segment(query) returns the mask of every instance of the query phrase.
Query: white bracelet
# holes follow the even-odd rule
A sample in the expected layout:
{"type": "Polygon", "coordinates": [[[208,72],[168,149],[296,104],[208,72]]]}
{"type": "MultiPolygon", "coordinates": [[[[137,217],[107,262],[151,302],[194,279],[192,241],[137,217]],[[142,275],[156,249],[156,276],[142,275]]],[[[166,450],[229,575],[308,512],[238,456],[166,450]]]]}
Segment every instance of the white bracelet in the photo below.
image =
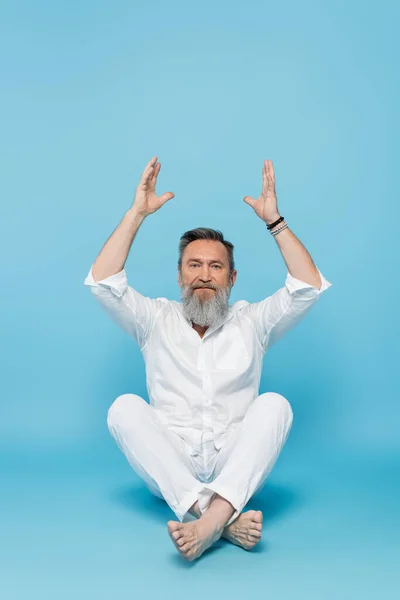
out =
{"type": "Polygon", "coordinates": [[[271,229],[271,233],[274,237],[276,235],[288,227],[288,225],[286,222],[283,226],[275,230],[276,229],[272,230],[271,229]]]}

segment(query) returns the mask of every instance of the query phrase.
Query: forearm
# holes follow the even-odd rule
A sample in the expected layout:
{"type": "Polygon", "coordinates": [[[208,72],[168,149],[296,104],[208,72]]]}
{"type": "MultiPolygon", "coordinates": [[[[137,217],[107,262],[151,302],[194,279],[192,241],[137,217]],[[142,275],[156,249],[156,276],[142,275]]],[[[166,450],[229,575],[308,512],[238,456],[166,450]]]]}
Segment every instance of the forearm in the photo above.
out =
{"type": "MultiPolygon", "coordinates": [[[[319,289],[321,288],[322,282],[314,263],[310,255],[304,246],[291,230],[288,226],[282,231],[278,233],[274,236],[276,242],[280,250],[289,272],[292,276],[319,289]]],[[[272,231],[277,230],[287,222],[281,221],[272,231]]]]}
{"type": "Polygon", "coordinates": [[[119,272],[123,269],[133,241],[141,224],[145,218],[134,209],[130,208],[125,214],[120,223],[105,243],[94,263],[92,271],[93,277],[96,282],[106,278],[119,272]]]}

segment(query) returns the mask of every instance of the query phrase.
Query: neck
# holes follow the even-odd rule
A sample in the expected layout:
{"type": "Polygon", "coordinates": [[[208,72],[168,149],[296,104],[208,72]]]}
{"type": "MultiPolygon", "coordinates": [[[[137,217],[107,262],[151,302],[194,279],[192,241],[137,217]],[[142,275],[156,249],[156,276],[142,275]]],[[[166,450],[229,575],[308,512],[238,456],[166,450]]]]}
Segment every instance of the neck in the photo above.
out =
{"type": "Polygon", "coordinates": [[[202,338],[207,330],[208,328],[208,326],[200,326],[196,324],[192,323],[192,328],[195,329],[200,336],[202,338]]]}

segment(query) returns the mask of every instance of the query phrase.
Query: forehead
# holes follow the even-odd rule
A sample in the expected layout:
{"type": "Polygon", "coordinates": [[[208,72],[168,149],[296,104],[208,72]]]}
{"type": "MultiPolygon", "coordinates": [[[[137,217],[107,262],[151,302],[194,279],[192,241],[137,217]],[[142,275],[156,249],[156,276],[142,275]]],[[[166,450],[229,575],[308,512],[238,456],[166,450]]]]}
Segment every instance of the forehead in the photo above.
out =
{"type": "Polygon", "coordinates": [[[188,244],[183,254],[183,260],[187,261],[193,259],[199,259],[207,261],[214,260],[218,260],[228,263],[228,252],[225,246],[221,242],[213,240],[196,240],[188,244]]]}

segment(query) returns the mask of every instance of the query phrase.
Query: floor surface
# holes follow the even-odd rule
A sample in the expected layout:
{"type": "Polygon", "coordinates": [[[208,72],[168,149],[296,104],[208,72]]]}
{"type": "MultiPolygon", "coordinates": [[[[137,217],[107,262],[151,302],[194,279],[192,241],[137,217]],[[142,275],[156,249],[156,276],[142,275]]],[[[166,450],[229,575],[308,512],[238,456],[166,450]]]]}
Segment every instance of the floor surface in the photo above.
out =
{"type": "Polygon", "coordinates": [[[288,453],[280,458],[265,486],[246,506],[264,511],[263,539],[250,553],[221,539],[197,561],[189,563],[179,556],[168,536],[166,522],[175,516],[165,503],[152,495],[133,472],[117,449],[106,452],[103,459],[53,454],[50,460],[34,455],[25,460],[2,460],[0,571],[2,600],[70,599],[149,598],[203,600],[206,593],[215,598],[256,598],[324,600],[393,599],[400,598],[400,536],[399,500],[400,496],[399,460],[375,457],[330,459],[321,457],[295,457],[288,453]]]}

